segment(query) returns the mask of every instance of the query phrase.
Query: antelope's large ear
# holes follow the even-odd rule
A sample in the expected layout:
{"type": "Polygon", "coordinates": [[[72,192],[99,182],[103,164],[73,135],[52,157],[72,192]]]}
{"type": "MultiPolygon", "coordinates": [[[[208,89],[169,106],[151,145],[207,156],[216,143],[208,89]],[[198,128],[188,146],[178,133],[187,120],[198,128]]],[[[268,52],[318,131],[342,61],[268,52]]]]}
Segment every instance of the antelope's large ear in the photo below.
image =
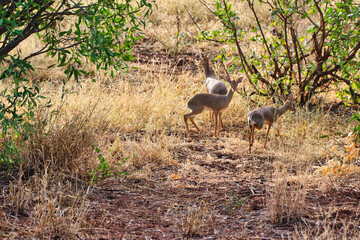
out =
{"type": "Polygon", "coordinates": [[[283,94],[285,93],[281,94],[280,99],[283,103],[285,103],[287,99],[285,94],[283,94]]]}
{"type": "Polygon", "coordinates": [[[201,52],[198,54],[196,54],[196,58],[202,60],[208,60],[208,54],[201,52]]]}
{"type": "Polygon", "coordinates": [[[243,77],[241,75],[236,81],[239,83],[241,83],[243,81],[243,77]]]}
{"type": "Polygon", "coordinates": [[[230,83],[231,82],[231,78],[228,76],[226,76],[225,79],[226,82],[230,83]]]}

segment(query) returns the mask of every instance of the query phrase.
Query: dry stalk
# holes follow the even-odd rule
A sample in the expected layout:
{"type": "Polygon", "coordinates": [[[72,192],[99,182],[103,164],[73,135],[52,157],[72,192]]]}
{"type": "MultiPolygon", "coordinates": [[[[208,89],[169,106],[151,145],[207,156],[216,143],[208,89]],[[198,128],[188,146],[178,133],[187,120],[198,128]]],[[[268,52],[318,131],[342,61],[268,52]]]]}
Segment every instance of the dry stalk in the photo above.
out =
{"type": "MultiPolygon", "coordinates": [[[[343,240],[354,239],[360,239],[360,231],[359,227],[360,225],[360,221],[356,217],[347,219],[340,219],[337,211],[331,208],[324,210],[319,206],[320,212],[315,223],[316,224],[309,224],[304,220],[305,225],[297,225],[295,228],[295,233],[289,239],[303,239],[308,240],[312,239],[321,240],[335,240],[339,239],[343,240]]],[[[357,207],[355,216],[358,216],[359,207],[358,209],[357,207]]]]}
{"type": "Polygon", "coordinates": [[[201,231],[203,227],[209,219],[210,217],[209,212],[210,204],[202,200],[199,206],[193,206],[188,208],[187,214],[186,218],[183,223],[183,232],[186,237],[192,237],[196,235],[201,235],[202,231],[201,231]]]}
{"type": "Polygon", "coordinates": [[[269,219],[272,224],[276,224],[283,223],[298,219],[302,216],[305,206],[305,199],[307,192],[307,185],[306,180],[296,181],[289,181],[288,174],[285,169],[281,172],[276,172],[273,177],[273,185],[268,192],[266,201],[269,215],[269,219]]]}

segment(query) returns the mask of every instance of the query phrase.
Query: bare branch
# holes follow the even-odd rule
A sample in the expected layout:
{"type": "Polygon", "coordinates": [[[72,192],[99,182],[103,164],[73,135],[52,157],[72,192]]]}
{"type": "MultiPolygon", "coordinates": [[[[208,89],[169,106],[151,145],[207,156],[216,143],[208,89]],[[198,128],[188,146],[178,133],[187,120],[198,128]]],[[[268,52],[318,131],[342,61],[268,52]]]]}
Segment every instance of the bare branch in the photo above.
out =
{"type": "Polygon", "coordinates": [[[17,36],[14,40],[9,43],[4,47],[1,49],[0,50],[0,58],[7,54],[17,46],[24,40],[30,36],[32,34],[37,32],[38,31],[39,19],[42,13],[50,6],[55,2],[53,0],[46,5],[41,8],[33,18],[33,19],[22,32],[22,34],[17,36]]]}
{"type": "Polygon", "coordinates": [[[320,7],[317,1],[315,0],[313,1],[319,13],[320,17],[320,28],[322,32],[322,34],[320,43],[319,48],[320,46],[320,57],[322,53],[321,52],[322,49],[325,41],[326,36],[325,25],[324,17],[320,7]]]}
{"type": "MultiPolygon", "coordinates": [[[[185,9],[195,25],[201,33],[203,33],[203,31],[199,26],[189,11],[186,7],[185,5],[185,9]]],[[[206,40],[219,43],[221,42],[223,42],[212,38],[210,38],[204,34],[201,35],[203,35],[206,40]]]]}

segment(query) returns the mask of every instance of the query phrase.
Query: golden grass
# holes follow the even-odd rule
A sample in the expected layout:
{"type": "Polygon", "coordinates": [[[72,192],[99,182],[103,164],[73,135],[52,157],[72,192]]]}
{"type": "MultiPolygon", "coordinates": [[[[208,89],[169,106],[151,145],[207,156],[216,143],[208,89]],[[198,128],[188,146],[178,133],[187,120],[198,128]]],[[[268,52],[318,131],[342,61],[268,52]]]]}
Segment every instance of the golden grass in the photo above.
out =
{"type": "Polygon", "coordinates": [[[210,211],[210,204],[204,201],[201,201],[199,205],[200,206],[192,206],[188,208],[186,218],[183,222],[183,231],[185,236],[188,237],[193,237],[202,233],[202,228],[206,223],[206,222],[210,220],[209,209],[210,211]]]}
{"type": "Polygon", "coordinates": [[[72,238],[81,231],[85,224],[85,219],[88,208],[87,193],[82,189],[75,189],[73,185],[66,181],[64,177],[52,175],[46,170],[40,175],[34,175],[31,181],[22,180],[24,172],[21,174],[17,180],[11,182],[9,188],[9,193],[2,192],[5,202],[4,207],[10,208],[15,217],[24,216],[28,216],[29,220],[25,222],[25,225],[21,224],[14,224],[6,217],[2,222],[4,228],[4,232],[9,232],[9,235],[4,235],[3,238],[24,238],[24,236],[41,239],[54,238],[61,236],[63,238],[72,238]],[[10,225],[13,228],[10,230],[10,225]]]}
{"type": "MultiPolygon", "coordinates": [[[[195,39],[195,35],[199,35],[199,31],[196,24],[203,30],[210,31],[214,31],[222,26],[220,24],[215,18],[213,14],[209,12],[206,8],[200,1],[192,0],[193,1],[181,0],[177,1],[175,0],[157,0],[158,9],[151,17],[151,19],[154,23],[154,25],[148,28],[145,32],[146,37],[157,40],[152,43],[151,48],[158,50],[164,50],[171,54],[181,51],[189,51],[197,53],[214,52],[221,50],[219,44],[217,44],[206,42],[200,42],[195,39]],[[210,51],[209,44],[212,46],[210,51]],[[188,11],[192,16],[188,15],[188,11]]],[[[250,10],[246,2],[247,1],[230,1],[232,4],[232,9],[236,10],[239,18],[238,23],[240,28],[245,29],[249,29],[249,26],[256,24],[251,14],[249,14],[250,10]]],[[[259,14],[261,22],[268,22],[270,14],[266,6],[257,4],[256,4],[259,14]]],[[[213,3],[207,2],[207,6],[213,11],[216,10],[213,3]]],[[[230,45],[227,51],[232,51],[230,45]]],[[[247,45],[247,39],[243,44],[247,45]]]]}
{"type": "MultiPolygon", "coordinates": [[[[217,148],[220,153],[237,156],[236,167],[241,173],[256,157],[277,159],[271,164],[275,171],[263,173],[271,179],[270,189],[266,198],[268,220],[275,224],[302,218],[310,179],[328,185],[334,184],[314,173],[314,165],[321,165],[333,157],[333,147],[341,150],[337,154],[345,154],[347,149],[340,149],[339,142],[354,126],[345,115],[336,115],[320,107],[312,111],[298,108],[296,113],[286,113],[278,121],[281,138],[271,129],[267,149],[263,149],[265,130],[255,131],[254,153],[248,154],[246,114],[258,106],[274,105],[270,100],[255,96],[249,97],[235,94],[229,107],[223,114],[224,128],[219,139],[214,138],[207,114],[201,114],[195,119],[204,132],[198,136],[191,125],[191,137],[186,138],[183,115],[189,112],[185,104],[195,93],[205,92],[204,77],[201,65],[197,64],[198,71],[177,70],[166,63],[144,65],[134,62],[129,65],[139,68],[121,72],[113,80],[101,70],[93,76],[96,82],[84,78],[81,85],[66,85],[73,94],[66,94],[63,102],[61,98],[61,82],[65,77],[60,68],[44,69],[45,63],[51,65],[54,61],[38,55],[33,61],[37,71],[31,74],[32,81],[40,84],[42,93],[54,102],[52,109],[59,109],[59,113],[46,129],[46,136],[39,130],[27,144],[22,157],[30,160],[23,171],[36,170],[29,183],[20,178],[11,182],[8,191],[3,193],[9,207],[16,215],[24,211],[31,216],[32,221],[25,230],[10,227],[9,220],[0,221],[0,230],[7,229],[9,239],[16,231],[19,235],[40,238],[53,238],[57,236],[71,238],[85,227],[87,199],[82,188],[88,172],[98,165],[97,155],[91,146],[99,147],[107,162],[121,171],[130,171],[134,176],[149,179],[154,177],[153,168],[159,166],[177,166],[177,171],[167,177],[168,181],[193,177],[198,182],[219,183],[225,179],[196,164],[195,161],[215,162],[219,160],[213,153],[217,148]],[[189,146],[201,145],[208,154],[204,160],[204,155],[190,150],[189,146]]],[[[185,10],[186,5],[200,25],[210,30],[217,28],[213,18],[197,1],[158,0],[158,8],[152,17],[155,25],[149,25],[144,34],[154,42],[148,47],[158,51],[166,51],[172,54],[180,51],[199,52],[216,51],[217,47],[205,42],[197,42],[193,37],[197,30],[185,10]],[[185,38],[180,40],[174,38],[180,31],[185,33],[185,38]]],[[[201,228],[212,214],[209,205],[203,202],[198,206],[190,207],[182,223],[184,235],[190,237],[201,233],[201,228]]],[[[331,228],[330,219],[326,217],[316,228],[298,228],[295,237],[325,239],[329,237],[336,239],[336,234],[331,228]]],[[[244,27],[253,22],[243,1],[236,1],[234,8],[239,9],[244,27]]],[[[23,54],[28,53],[33,45],[37,46],[38,42],[31,40],[21,47],[23,54]]],[[[37,115],[39,121],[50,117],[40,106],[37,115]]],[[[263,22],[269,17],[266,9],[262,9],[263,22]]],[[[349,223],[344,221],[342,230],[346,233],[349,223]]],[[[260,172],[252,172],[248,175],[258,175],[260,172]]],[[[0,218],[4,214],[0,207],[0,218]]],[[[179,183],[171,182],[175,187],[179,183]]]]}
{"type": "MultiPolygon", "coordinates": [[[[331,239],[329,240],[341,239],[345,240],[350,239],[358,239],[360,236],[359,227],[359,221],[350,219],[340,219],[338,215],[336,210],[331,208],[327,210],[321,209],[321,217],[316,223],[314,227],[304,226],[297,226],[295,233],[290,239],[303,239],[308,240],[313,239],[320,240],[331,239]]],[[[359,211],[358,207],[357,209],[354,209],[355,213],[359,211]]]]}
{"type": "MultiPolygon", "coordinates": [[[[248,153],[246,114],[255,107],[246,97],[235,94],[232,102],[223,115],[224,129],[219,140],[214,138],[207,114],[202,114],[195,119],[204,131],[200,136],[201,144],[207,146],[209,154],[206,160],[189,151],[189,159],[179,159],[177,152],[188,145],[196,145],[197,134],[191,125],[191,137],[186,139],[183,115],[189,112],[185,103],[195,92],[204,92],[203,72],[184,72],[176,73],[165,64],[158,66],[153,65],[142,66],[137,70],[129,70],[129,74],[121,73],[115,80],[110,80],[104,75],[97,76],[97,82],[85,81],[81,87],[76,86],[74,94],[67,94],[65,102],[60,103],[59,87],[46,83],[42,88],[54,102],[54,108],[62,103],[56,122],[49,126],[50,134],[45,136],[40,135],[31,142],[28,158],[33,159],[34,166],[44,164],[54,170],[61,168],[63,178],[86,176],[86,172],[97,165],[96,155],[90,145],[95,144],[101,151],[108,163],[114,166],[121,162],[119,170],[132,172],[133,177],[153,179],[154,174],[152,169],[157,166],[178,166],[177,177],[185,179],[193,176],[192,171],[197,170],[196,181],[216,184],[222,181],[214,172],[206,172],[193,161],[217,161],[216,155],[211,154],[214,144],[223,146],[222,153],[248,157],[275,157],[274,167],[280,170],[272,176],[273,186],[267,199],[269,221],[276,223],[301,218],[307,191],[307,179],[312,176],[312,166],[331,156],[329,140],[340,138],[333,133],[339,132],[346,133],[352,130],[346,119],[320,110],[310,112],[299,108],[296,113],[287,113],[279,119],[278,125],[282,138],[278,137],[275,130],[271,130],[267,149],[263,149],[265,130],[256,131],[254,150],[252,154],[248,153]],[[330,136],[321,138],[324,134],[330,136]]],[[[74,202],[71,208],[61,207],[61,196],[54,196],[41,202],[32,214],[36,221],[36,229],[47,229],[43,232],[29,232],[25,235],[41,237],[52,236],[68,236],[79,230],[86,212],[82,201],[74,202]],[[49,219],[48,215],[53,215],[53,219],[49,219]],[[71,226],[64,224],[71,222],[71,226]]],[[[12,208],[16,211],[29,208],[38,193],[24,188],[17,190],[13,182],[10,192],[12,208]]],[[[184,235],[191,236],[198,233],[202,223],[195,210],[189,210],[189,218],[184,223],[184,235]]],[[[258,106],[274,105],[264,99],[258,98],[258,106]]],[[[247,166],[239,160],[238,165],[240,171],[247,166]]],[[[50,193],[64,191],[49,188],[50,193]]],[[[59,180],[53,179],[49,186],[53,186],[59,180]]],[[[43,186],[41,182],[32,184],[43,186]]],[[[75,193],[74,199],[79,199],[75,193]]]]}
{"type": "Polygon", "coordinates": [[[307,192],[309,177],[309,175],[298,175],[294,177],[289,174],[287,167],[280,169],[276,169],[273,175],[273,182],[270,186],[266,202],[267,202],[267,210],[270,220],[272,224],[277,224],[291,221],[295,221],[303,216],[305,205],[305,200],[307,192]]]}

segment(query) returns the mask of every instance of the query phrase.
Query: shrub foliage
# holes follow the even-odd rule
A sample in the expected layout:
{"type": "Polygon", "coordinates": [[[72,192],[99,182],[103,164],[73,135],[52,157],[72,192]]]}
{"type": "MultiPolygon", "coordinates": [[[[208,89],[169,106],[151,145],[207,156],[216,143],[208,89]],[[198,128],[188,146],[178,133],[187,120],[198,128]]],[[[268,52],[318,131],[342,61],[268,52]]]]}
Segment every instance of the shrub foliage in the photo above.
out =
{"type": "Polygon", "coordinates": [[[245,73],[255,93],[266,96],[279,96],[284,93],[295,92],[299,97],[299,103],[303,105],[310,101],[316,94],[324,93],[336,89],[340,99],[348,104],[360,104],[360,90],[359,71],[360,63],[357,59],[360,46],[360,6],[353,1],[283,0],[246,0],[254,20],[254,24],[249,26],[243,26],[237,11],[228,0],[216,0],[212,6],[200,0],[208,11],[214,14],[223,27],[212,32],[201,29],[201,39],[219,42],[231,43],[236,53],[233,69],[245,73]],[[269,9],[271,18],[266,20],[259,15],[258,7],[269,9]],[[255,42],[249,50],[247,41],[255,42]]]}
{"type": "Polygon", "coordinates": [[[132,46],[141,36],[141,31],[146,27],[146,21],[152,10],[152,1],[142,0],[135,1],[125,0],[118,1],[112,0],[103,0],[86,2],[67,0],[60,1],[46,0],[9,0],[0,2],[0,78],[5,87],[1,90],[0,95],[1,144],[0,165],[12,166],[17,160],[19,142],[23,142],[31,133],[34,109],[38,103],[40,90],[38,86],[30,84],[27,78],[27,73],[34,70],[30,59],[41,54],[45,54],[57,60],[57,65],[46,66],[50,68],[59,66],[63,69],[68,79],[78,80],[84,74],[91,75],[85,70],[84,62],[96,64],[97,69],[108,70],[113,76],[113,71],[120,70],[127,67],[126,62],[133,59],[131,52],[132,46]],[[43,43],[39,49],[35,50],[25,57],[17,47],[33,35],[37,36],[43,43]]]}

